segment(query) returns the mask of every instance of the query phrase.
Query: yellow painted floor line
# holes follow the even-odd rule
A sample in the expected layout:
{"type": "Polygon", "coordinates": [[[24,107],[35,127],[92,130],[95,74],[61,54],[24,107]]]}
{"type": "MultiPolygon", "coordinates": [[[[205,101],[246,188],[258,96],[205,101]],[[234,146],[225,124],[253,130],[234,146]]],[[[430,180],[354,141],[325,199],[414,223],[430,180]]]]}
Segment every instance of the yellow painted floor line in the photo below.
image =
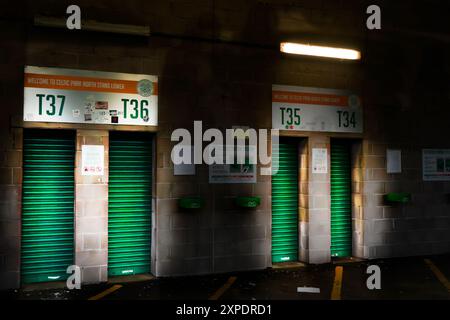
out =
{"type": "Polygon", "coordinates": [[[426,264],[427,264],[432,271],[440,282],[446,287],[447,291],[449,291],[450,293],[450,283],[449,281],[436,265],[430,260],[428,259],[424,259],[426,264]]]}
{"type": "Polygon", "coordinates": [[[224,285],[216,291],[213,295],[209,297],[209,300],[217,300],[233,285],[237,278],[238,277],[231,276],[224,285]]]}
{"type": "Polygon", "coordinates": [[[333,285],[331,296],[331,300],[341,300],[342,281],[343,273],[343,267],[341,266],[337,266],[335,269],[335,276],[334,280],[333,285]]]}
{"type": "Polygon", "coordinates": [[[108,295],[116,291],[121,288],[122,288],[122,285],[114,285],[108,289],[88,299],[89,300],[99,300],[108,295]]]}

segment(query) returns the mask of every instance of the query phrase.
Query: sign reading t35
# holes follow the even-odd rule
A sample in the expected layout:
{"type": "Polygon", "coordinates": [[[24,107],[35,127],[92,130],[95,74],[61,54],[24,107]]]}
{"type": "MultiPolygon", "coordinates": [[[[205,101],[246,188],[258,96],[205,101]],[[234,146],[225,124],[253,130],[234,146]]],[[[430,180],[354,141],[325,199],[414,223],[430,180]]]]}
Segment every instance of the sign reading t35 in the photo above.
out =
{"type": "Polygon", "coordinates": [[[274,85],[272,88],[272,124],[274,129],[300,131],[340,132],[355,133],[363,133],[363,116],[360,98],[356,95],[346,91],[327,89],[274,85]]]}

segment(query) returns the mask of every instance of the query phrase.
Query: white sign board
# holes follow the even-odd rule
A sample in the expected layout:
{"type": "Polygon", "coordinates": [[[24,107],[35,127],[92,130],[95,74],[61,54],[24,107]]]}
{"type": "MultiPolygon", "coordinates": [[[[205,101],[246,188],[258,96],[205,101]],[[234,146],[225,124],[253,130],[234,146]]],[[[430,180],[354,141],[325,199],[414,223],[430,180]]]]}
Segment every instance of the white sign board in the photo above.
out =
{"type": "Polygon", "coordinates": [[[423,180],[428,181],[450,181],[450,149],[423,149],[422,157],[423,173],[423,180]]]}
{"type": "Polygon", "coordinates": [[[257,183],[257,161],[256,148],[249,146],[244,147],[238,146],[224,146],[225,155],[224,160],[229,159],[223,163],[225,164],[213,164],[209,166],[209,183],[214,184],[236,184],[257,183]],[[245,159],[243,164],[239,164],[236,158],[238,154],[243,153],[245,159]],[[232,162],[233,164],[227,164],[232,162]]]}
{"type": "Polygon", "coordinates": [[[104,176],[104,146],[94,145],[82,145],[82,164],[81,168],[83,176],[104,176]]]}
{"type": "Polygon", "coordinates": [[[158,86],[157,76],[103,72],[54,68],[44,68],[27,66],[25,70],[24,85],[24,121],[39,122],[78,123],[120,125],[156,126],[158,122],[157,116],[158,86]]]}
{"type": "Polygon", "coordinates": [[[389,174],[400,173],[402,172],[401,157],[401,150],[389,149],[388,148],[386,152],[387,164],[386,162],[387,168],[387,173],[389,174]]]}
{"type": "Polygon", "coordinates": [[[313,148],[312,151],[312,172],[315,174],[324,174],[328,173],[328,153],[326,148],[313,148]]]}
{"type": "Polygon", "coordinates": [[[196,171],[195,164],[174,164],[174,176],[192,176],[196,174],[196,171]]]}
{"type": "Polygon", "coordinates": [[[273,85],[272,90],[272,127],[279,130],[302,131],[334,132],[353,133],[363,133],[363,113],[361,103],[359,96],[348,91],[316,88],[273,85]]]}
{"type": "MultiPolygon", "coordinates": [[[[191,163],[189,164],[183,164],[185,163],[179,164],[174,164],[174,175],[177,176],[186,176],[195,175],[196,173],[196,167],[194,163],[194,148],[192,145],[191,150],[191,163]]],[[[183,157],[183,151],[184,150],[180,151],[180,157],[183,157]]]]}

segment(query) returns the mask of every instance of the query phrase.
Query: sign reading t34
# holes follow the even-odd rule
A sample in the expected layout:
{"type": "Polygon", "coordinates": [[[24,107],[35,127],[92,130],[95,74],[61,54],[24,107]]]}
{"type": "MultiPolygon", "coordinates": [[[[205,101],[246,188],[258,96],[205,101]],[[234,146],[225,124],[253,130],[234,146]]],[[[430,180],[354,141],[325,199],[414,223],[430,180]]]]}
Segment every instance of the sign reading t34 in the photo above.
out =
{"type": "Polygon", "coordinates": [[[274,85],[272,88],[272,122],[273,128],[283,130],[306,131],[334,132],[363,133],[363,116],[360,98],[356,95],[346,91],[328,89],[274,85]]]}

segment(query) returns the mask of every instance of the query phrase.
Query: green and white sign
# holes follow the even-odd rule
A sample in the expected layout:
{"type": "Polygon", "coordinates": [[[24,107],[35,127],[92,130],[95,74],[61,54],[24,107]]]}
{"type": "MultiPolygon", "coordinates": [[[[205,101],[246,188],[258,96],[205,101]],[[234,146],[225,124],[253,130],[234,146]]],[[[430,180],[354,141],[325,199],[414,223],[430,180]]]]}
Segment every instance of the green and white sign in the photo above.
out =
{"type": "Polygon", "coordinates": [[[249,184],[257,182],[257,149],[253,146],[226,145],[222,147],[225,152],[223,164],[213,164],[209,165],[209,184],[249,184]],[[239,157],[243,159],[243,161],[238,161],[239,157]]]}
{"type": "Polygon", "coordinates": [[[423,163],[423,181],[450,181],[450,149],[423,149],[422,159],[423,163]]]}
{"type": "Polygon", "coordinates": [[[273,85],[272,90],[272,127],[275,129],[297,131],[341,132],[346,133],[363,133],[363,113],[361,103],[359,96],[347,91],[339,90],[315,88],[290,86],[273,85]]]}
{"type": "Polygon", "coordinates": [[[24,121],[39,122],[75,123],[123,125],[154,126],[158,124],[157,112],[158,98],[158,85],[157,76],[103,72],[54,68],[44,68],[27,66],[25,70],[24,95],[24,121]]]}

